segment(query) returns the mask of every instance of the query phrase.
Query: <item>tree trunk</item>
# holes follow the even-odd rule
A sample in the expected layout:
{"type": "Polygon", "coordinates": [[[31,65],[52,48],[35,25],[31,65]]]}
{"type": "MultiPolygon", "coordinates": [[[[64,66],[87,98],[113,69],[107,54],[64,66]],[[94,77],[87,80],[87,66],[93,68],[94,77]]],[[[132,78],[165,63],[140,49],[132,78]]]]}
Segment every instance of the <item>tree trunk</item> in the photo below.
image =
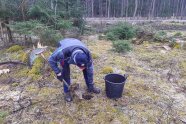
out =
{"type": "Polygon", "coordinates": [[[123,17],[124,13],[124,0],[121,0],[121,17],[123,17]]]}
{"type": "Polygon", "coordinates": [[[154,12],[156,0],[153,0],[153,3],[152,12],[151,16],[154,17],[154,12]]]}
{"type": "Polygon", "coordinates": [[[56,27],[57,15],[57,6],[58,0],[54,1],[56,2],[55,5],[55,28],[58,28],[56,27]]]}
{"type": "Polygon", "coordinates": [[[182,5],[181,10],[181,19],[183,19],[183,13],[185,8],[184,1],[185,0],[182,0],[182,4],[180,5],[182,5]]]}
{"type": "Polygon", "coordinates": [[[140,10],[139,14],[141,18],[142,14],[143,4],[143,0],[142,0],[140,10]]]}
{"type": "MultiPolygon", "coordinates": [[[[114,10],[114,14],[111,17],[116,17],[116,7],[115,7],[115,4],[113,6],[114,9],[113,10],[114,10]]],[[[111,9],[112,10],[112,9],[111,9]]],[[[112,11],[111,12],[112,12],[112,11]]]]}
{"type": "Polygon", "coordinates": [[[9,42],[13,42],[12,34],[11,30],[8,26],[9,22],[9,19],[7,18],[5,18],[5,25],[7,29],[8,38],[9,42]]]}
{"type": "Polygon", "coordinates": [[[94,17],[94,0],[92,0],[91,3],[92,13],[92,17],[94,17]]]}
{"type": "Polygon", "coordinates": [[[68,20],[70,15],[69,10],[69,4],[68,0],[66,0],[65,4],[65,8],[67,15],[68,20]]]}
{"type": "Polygon", "coordinates": [[[5,44],[4,37],[2,24],[0,21],[0,26],[1,34],[1,38],[3,42],[3,47],[5,44]]]}
{"type": "Polygon", "coordinates": [[[102,8],[102,0],[99,0],[99,17],[102,17],[103,16],[102,11],[103,11],[102,8]]]}
{"type": "Polygon", "coordinates": [[[135,9],[133,15],[133,17],[137,17],[136,16],[138,5],[138,0],[135,0],[135,9]]]}
{"type": "Polygon", "coordinates": [[[108,18],[110,18],[110,0],[108,0],[108,18]]]}
{"type": "Polygon", "coordinates": [[[148,17],[151,21],[151,13],[152,9],[151,9],[153,5],[153,2],[150,2],[149,8],[150,6],[149,10],[148,17]]]}
{"type": "Polygon", "coordinates": [[[178,0],[177,5],[176,15],[178,18],[179,14],[179,6],[180,0],[178,0]]]}
{"type": "Polygon", "coordinates": [[[25,22],[26,17],[25,19],[25,5],[26,7],[25,3],[26,5],[26,0],[22,0],[20,7],[21,7],[22,18],[25,22]]]}
{"type": "Polygon", "coordinates": [[[85,8],[85,9],[87,12],[86,13],[86,17],[90,16],[89,15],[88,2],[89,1],[85,1],[85,5],[86,3],[85,8]]]}
{"type": "Polygon", "coordinates": [[[126,0],[126,19],[128,16],[128,2],[130,1],[126,0]]]}
{"type": "Polygon", "coordinates": [[[51,0],[51,9],[53,10],[54,9],[53,0],[51,0]]]}

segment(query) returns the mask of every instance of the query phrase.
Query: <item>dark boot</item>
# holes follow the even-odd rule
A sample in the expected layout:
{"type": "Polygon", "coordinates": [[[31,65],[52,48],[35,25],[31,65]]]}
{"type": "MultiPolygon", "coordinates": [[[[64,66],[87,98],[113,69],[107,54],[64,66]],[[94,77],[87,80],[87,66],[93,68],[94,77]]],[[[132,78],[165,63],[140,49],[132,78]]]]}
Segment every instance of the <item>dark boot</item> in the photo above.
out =
{"type": "Polygon", "coordinates": [[[101,92],[100,88],[98,88],[94,86],[90,86],[88,89],[88,92],[98,94],[101,92]]]}
{"type": "Polygon", "coordinates": [[[64,94],[64,97],[67,102],[71,102],[72,101],[72,97],[70,93],[71,92],[68,92],[64,94]]]}

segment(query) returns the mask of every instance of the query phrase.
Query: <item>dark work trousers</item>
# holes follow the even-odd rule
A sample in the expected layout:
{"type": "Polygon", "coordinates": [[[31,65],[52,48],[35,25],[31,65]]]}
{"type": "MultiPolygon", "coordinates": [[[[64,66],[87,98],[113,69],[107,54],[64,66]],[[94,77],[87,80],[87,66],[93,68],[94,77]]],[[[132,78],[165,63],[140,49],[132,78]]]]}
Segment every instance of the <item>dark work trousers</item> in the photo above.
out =
{"type": "MultiPolygon", "coordinates": [[[[67,61],[63,61],[62,63],[61,61],[61,65],[63,69],[62,70],[62,74],[64,79],[70,87],[71,82],[70,75],[70,66],[68,62],[67,61]]],[[[94,84],[93,83],[93,71],[91,71],[86,68],[83,70],[83,73],[84,77],[87,87],[88,88],[92,88],[94,84]]],[[[64,83],[63,85],[64,87],[64,91],[65,93],[69,92],[68,85],[67,87],[64,83]]]]}
{"type": "Polygon", "coordinates": [[[86,67],[83,71],[84,78],[87,86],[87,88],[89,88],[93,87],[93,82],[91,82],[87,79],[90,77],[94,78],[92,76],[94,75],[92,73],[88,73],[88,71],[86,67]],[[88,78],[88,76],[89,76],[89,77],[88,78]]]}
{"type": "MultiPolygon", "coordinates": [[[[62,74],[64,79],[70,87],[71,82],[70,77],[70,67],[67,61],[63,61],[61,64],[61,65],[63,69],[62,70],[62,74]]],[[[66,84],[65,86],[65,82],[63,85],[64,87],[64,91],[65,93],[69,92],[68,86],[66,84]]]]}

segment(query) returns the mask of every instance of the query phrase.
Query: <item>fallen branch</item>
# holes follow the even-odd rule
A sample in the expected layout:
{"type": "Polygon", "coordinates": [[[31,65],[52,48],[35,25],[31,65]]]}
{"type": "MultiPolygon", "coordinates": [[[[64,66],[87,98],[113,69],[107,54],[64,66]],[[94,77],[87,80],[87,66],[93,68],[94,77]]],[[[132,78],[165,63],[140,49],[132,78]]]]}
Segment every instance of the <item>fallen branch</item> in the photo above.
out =
{"type": "Polygon", "coordinates": [[[28,64],[18,61],[7,61],[5,62],[0,62],[0,66],[6,64],[10,64],[19,65],[17,64],[21,65],[30,66],[28,64]]]}

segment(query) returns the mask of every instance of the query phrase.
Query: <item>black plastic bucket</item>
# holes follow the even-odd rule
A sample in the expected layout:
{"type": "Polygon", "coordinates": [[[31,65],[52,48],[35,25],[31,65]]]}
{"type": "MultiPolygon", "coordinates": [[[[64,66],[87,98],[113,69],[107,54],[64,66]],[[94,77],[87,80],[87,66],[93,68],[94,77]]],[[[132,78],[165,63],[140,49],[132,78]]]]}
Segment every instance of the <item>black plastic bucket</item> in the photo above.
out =
{"type": "Polygon", "coordinates": [[[123,75],[111,73],[112,74],[107,74],[105,77],[105,89],[107,97],[110,98],[116,99],[117,98],[121,98],[122,96],[123,91],[125,82],[127,78],[127,76],[125,75],[123,75]]]}

